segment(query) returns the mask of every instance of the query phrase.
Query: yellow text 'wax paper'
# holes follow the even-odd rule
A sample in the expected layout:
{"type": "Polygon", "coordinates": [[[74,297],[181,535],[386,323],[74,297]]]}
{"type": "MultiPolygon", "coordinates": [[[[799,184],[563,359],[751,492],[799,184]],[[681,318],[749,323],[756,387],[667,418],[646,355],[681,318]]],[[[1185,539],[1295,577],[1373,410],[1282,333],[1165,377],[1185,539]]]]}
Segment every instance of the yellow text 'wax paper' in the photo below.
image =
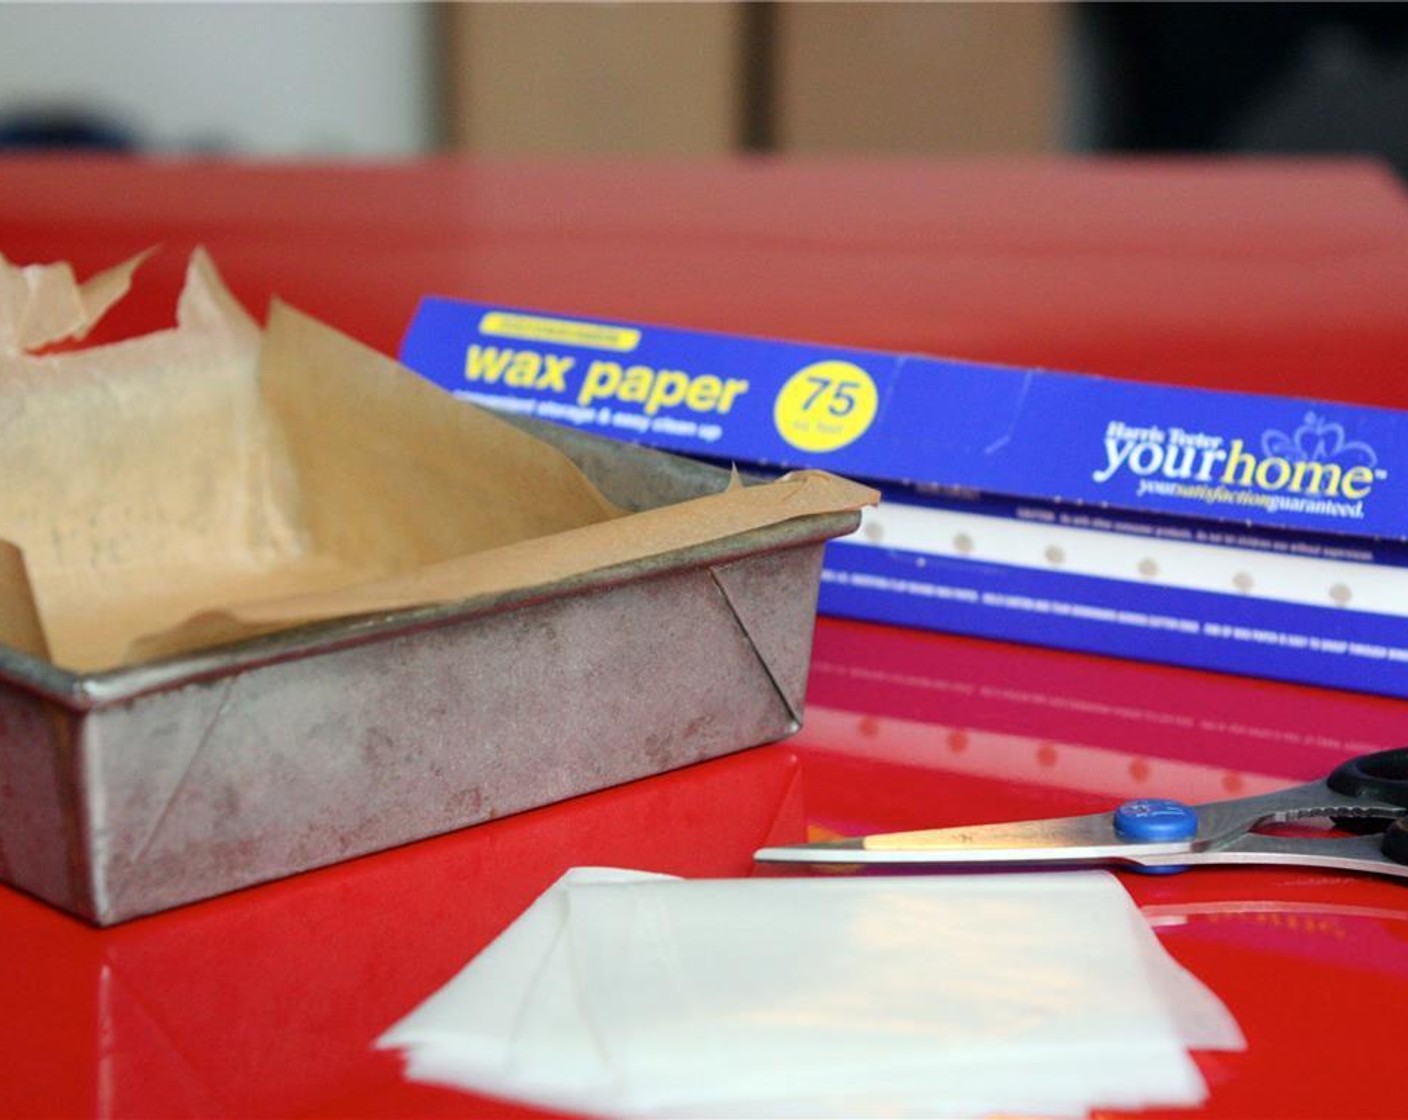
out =
{"type": "Polygon", "coordinates": [[[263,331],[227,292],[207,255],[198,252],[191,261],[174,328],[110,346],[37,355],[29,351],[84,331],[126,288],[136,260],[79,285],[65,266],[21,270],[0,259],[0,537],[12,547],[1,594],[29,586],[34,607],[0,610],[0,642],[33,652],[43,640],[54,663],[78,671],[102,670],[320,620],[455,601],[486,591],[513,590],[817,512],[854,508],[876,499],[867,489],[816,471],[642,514],[623,515],[556,449],[431,385],[394,361],[277,302],[263,331]],[[5,619],[38,619],[39,638],[21,622],[9,631],[5,619]]]}

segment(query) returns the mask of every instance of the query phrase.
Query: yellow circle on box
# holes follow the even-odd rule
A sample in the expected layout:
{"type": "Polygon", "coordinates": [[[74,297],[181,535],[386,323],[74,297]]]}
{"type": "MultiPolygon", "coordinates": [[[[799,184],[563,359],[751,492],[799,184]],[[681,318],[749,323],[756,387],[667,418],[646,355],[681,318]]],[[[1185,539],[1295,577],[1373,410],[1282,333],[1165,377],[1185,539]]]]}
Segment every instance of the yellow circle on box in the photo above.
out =
{"type": "Polygon", "coordinates": [[[843,360],[826,360],[806,366],[791,376],[779,392],[774,404],[774,421],[779,434],[787,443],[800,450],[814,452],[834,451],[855,441],[867,431],[874,419],[878,406],[878,394],[874,381],[863,368],[843,360]]]}

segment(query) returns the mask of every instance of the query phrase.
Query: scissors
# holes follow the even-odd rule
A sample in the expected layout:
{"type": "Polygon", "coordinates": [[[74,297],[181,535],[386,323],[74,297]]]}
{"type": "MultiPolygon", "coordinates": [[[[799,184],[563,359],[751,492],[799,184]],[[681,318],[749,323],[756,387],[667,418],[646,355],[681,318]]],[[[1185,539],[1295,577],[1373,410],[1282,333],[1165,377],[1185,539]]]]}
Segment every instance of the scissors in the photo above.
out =
{"type": "Polygon", "coordinates": [[[1026,865],[1073,866],[1126,863],[1158,874],[1198,865],[1267,864],[1322,868],[1408,878],[1408,747],[1354,757],[1340,765],[1326,779],[1261,795],[1195,805],[1164,799],[1129,800],[1110,812],[1071,817],[880,834],[833,841],[767,848],[754,853],[757,861],[820,864],[1026,865]],[[1260,826],[1326,817],[1353,836],[1270,836],[1253,831],[1260,826]]]}

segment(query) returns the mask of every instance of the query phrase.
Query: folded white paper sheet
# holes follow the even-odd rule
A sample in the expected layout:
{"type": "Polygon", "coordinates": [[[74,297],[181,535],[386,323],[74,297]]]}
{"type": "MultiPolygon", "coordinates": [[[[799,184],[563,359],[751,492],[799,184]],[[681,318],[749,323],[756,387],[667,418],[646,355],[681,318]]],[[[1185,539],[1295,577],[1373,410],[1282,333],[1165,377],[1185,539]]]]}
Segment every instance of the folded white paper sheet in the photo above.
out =
{"type": "Polygon", "coordinates": [[[715,1117],[983,1116],[998,1113],[1081,1117],[1093,1108],[1196,1105],[1207,1092],[1188,1048],[1240,1048],[1241,1033],[1218,999],[1167,955],[1115,878],[1101,872],[975,876],[815,878],[691,881],[611,869],[577,869],[567,874],[459,975],[378,1041],[406,1052],[408,1077],[555,1108],[606,1116],[715,1117]]]}

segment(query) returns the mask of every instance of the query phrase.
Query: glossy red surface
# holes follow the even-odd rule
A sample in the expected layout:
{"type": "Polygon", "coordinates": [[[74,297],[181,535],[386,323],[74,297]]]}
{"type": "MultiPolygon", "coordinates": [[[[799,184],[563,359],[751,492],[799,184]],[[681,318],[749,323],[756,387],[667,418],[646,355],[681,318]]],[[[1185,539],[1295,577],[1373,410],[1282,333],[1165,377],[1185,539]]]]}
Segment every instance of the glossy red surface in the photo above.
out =
{"type": "MultiPolygon", "coordinates": [[[[84,273],[158,242],[166,246],[103,338],[164,324],[188,248],[205,243],[242,299],[258,309],[275,293],[386,350],[393,350],[420,294],[434,292],[555,309],[1214,384],[1408,404],[1401,373],[1408,337],[1408,208],[1389,177],[1363,165],[1029,164],[525,164],[315,168],[0,159],[0,251],[13,261],[71,259],[84,273]]],[[[109,930],[97,931],[0,887],[0,1116],[527,1116],[511,1105],[403,1083],[396,1057],[369,1050],[374,1037],[448,978],[569,865],[612,864],[697,876],[750,874],[753,849],[813,833],[867,831],[1091,811],[1143,792],[1195,800],[1251,792],[1322,775],[1348,754],[1408,742],[1408,707],[1392,700],[824,619],[818,628],[806,730],[785,742],[109,930]]],[[[1215,1117],[1401,1116],[1391,1010],[1408,996],[1408,889],[1393,881],[1318,872],[1216,869],[1169,877],[1121,876],[1172,952],[1223,997],[1248,1034],[1247,1052],[1201,1058],[1215,1117]]]]}

